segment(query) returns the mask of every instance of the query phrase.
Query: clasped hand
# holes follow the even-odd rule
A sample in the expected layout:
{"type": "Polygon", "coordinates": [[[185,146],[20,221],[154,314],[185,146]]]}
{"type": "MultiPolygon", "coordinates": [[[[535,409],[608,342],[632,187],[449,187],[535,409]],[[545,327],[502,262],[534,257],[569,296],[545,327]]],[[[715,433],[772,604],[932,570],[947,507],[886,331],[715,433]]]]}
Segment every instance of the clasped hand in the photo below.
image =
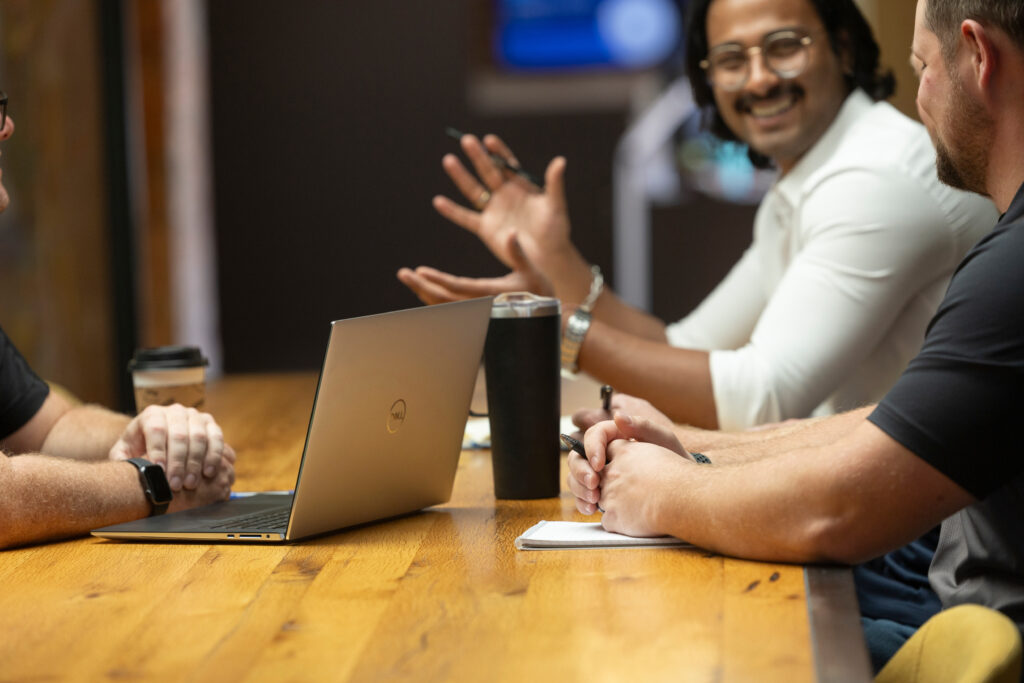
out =
{"type": "Polygon", "coordinates": [[[567,484],[576,499],[576,508],[585,515],[594,514],[599,508],[603,510],[602,525],[608,530],[632,536],[656,536],[670,532],[659,523],[659,514],[676,489],[674,474],[681,468],[694,465],[692,457],[680,443],[671,428],[647,418],[616,413],[613,420],[600,421],[585,432],[583,440],[588,459],[573,451],[569,454],[567,484]]]}
{"type": "Polygon", "coordinates": [[[164,467],[171,489],[175,494],[184,491],[187,495],[197,490],[213,488],[209,496],[213,500],[226,497],[234,480],[235,451],[225,442],[222,430],[211,415],[176,404],[169,406],[149,406],[133,419],[108,454],[111,460],[125,460],[136,457],[145,458],[164,467]]]}

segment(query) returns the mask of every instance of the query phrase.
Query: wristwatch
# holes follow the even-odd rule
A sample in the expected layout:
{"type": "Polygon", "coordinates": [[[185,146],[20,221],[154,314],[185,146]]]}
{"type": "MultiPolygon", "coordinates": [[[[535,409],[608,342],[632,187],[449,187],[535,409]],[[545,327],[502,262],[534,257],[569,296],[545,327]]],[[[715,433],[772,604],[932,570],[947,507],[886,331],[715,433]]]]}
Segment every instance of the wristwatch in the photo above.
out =
{"type": "Polygon", "coordinates": [[[593,276],[589,293],[587,297],[571,315],[567,321],[561,344],[561,363],[564,369],[571,373],[575,373],[579,371],[578,359],[580,347],[592,321],[592,309],[603,290],[604,279],[599,267],[595,265],[590,268],[593,276]]]}
{"type": "Polygon", "coordinates": [[[150,516],[156,516],[165,513],[169,504],[173,500],[173,495],[162,467],[143,458],[131,458],[126,461],[138,469],[140,482],[147,498],[152,506],[150,516]]]}

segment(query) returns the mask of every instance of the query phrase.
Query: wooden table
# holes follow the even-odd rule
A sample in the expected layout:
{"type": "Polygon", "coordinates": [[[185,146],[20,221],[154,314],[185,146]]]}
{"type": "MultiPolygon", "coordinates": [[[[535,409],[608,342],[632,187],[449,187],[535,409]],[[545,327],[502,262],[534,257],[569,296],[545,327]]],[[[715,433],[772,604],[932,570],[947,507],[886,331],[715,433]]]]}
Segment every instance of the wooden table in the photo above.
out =
{"type": "MultiPolygon", "coordinates": [[[[464,452],[451,502],[422,513],[289,546],[131,544],[89,538],[0,552],[0,680],[77,681],[121,680],[274,681],[751,681],[870,680],[848,570],[745,562],[693,549],[632,549],[522,552],[514,549],[512,539],[539,519],[580,519],[568,496],[540,501],[494,501],[488,452],[464,452]]],[[[314,375],[237,376],[211,385],[208,405],[239,452],[238,490],[292,488],[316,384],[314,375]]]]}

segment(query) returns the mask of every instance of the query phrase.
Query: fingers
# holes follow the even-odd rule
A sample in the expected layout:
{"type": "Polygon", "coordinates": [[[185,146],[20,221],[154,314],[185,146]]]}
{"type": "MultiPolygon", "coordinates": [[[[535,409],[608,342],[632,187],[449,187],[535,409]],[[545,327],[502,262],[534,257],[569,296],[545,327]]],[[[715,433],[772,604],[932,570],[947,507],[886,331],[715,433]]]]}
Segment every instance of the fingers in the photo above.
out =
{"type": "MultiPolygon", "coordinates": [[[[134,446],[135,452],[127,457],[142,456],[165,467],[172,491],[193,490],[199,486],[203,477],[210,478],[217,476],[226,452],[230,452],[230,457],[234,459],[234,452],[226,446],[221,428],[209,414],[175,404],[171,406],[149,406],[129,426],[122,440],[132,449],[132,438],[136,430],[142,433],[142,443],[134,446]]],[[[116,446],[111,456],[116,458],[123,452],[116,446]]]]}
{"type": "MultiPolygon", "coordinates": [[[[122,435],[109,452],[108,458],[112,460],[125,460],[135,457],[140,457],[146,453],[145,443],[139,420],[136,418],[131,421],[122,435]]],[[[165,465],[166,459],[158,464],[165,465]]],[[[158,461],[151,460],[153,463],[158,461]]]]}
{"type": "Polygon", "coordinates": [[[493,295],[508,291],[514,291],[514,288],[508,286],[508,278],[472,278],[454,275],[425,266],[416,268],[416,275],[429,283],[442,288],[456,297],[462,299],[493,295]]]}
{"type": "Polygon", "coordinates": [[[407,268],[401,268],[397,274],[398,279],[410,289],[424,303],[430,305],[449,302],[457,300],[455,294],[447,290],[442,286],[428,280],[418,273],[407,268]]]}
{"type": "Polygon", "coordinates": [[[481,210],[486,202],[484,198],[489,195],[489,190],[472,174],[462,164],[455,155],[447,154],[442,158],[442,166],[459,190],[472,205],[481,210]]]}
{"type": "Polygon", "coordinates": [[[567,212],[566,203],[564,177],[567,162],[564,157],[558,156],[550,162],[545,172],[545,193],[550,199],[553,211],[563,213],[567,212]]]}
{"type": "MultiPolygon", "coordinates": [[[[162,436],[166,437],[165,445],[167,454],[168,472],[168,477],[172,490],[179,490],[185,485],[187,476],[186,471],[189,449],[189,436],[188,421],[185,410],[182,406],[173,405],[167,407],[165,412],[166,428],[162,436]]],[[[195,481],[193,477],[191,486],[184,486],[190,489],[195,488],[195,481]]],[[[147,435],[147,446],[151,443],[147,435]]]]}
{"type": "Polygon", "coordinates": [[[658,445],[683,455],[685,452],[674,432],[662,425],[643,417],[626,415],[622,413],[616,413],[614,417],[614,423],[617,427],[619,432],[626,438],[658,445]]]}
{"type": "Polygon", "coordinates": [[[586,459],[574,451],[570,451],[568,461],[567,486],[576,498],[576,507],[583,514],[590,515],[597,511],[597,504],[600,498],[600,476],[595,472],[586,459]]]}
{"type": "Polygon", "coordinates": [[[599,422],[605,421],[611,419],[611,415],[607,412],[601,409],[593,408],[583,408],[574,413],[572,417],[573,424],[577,426],[581,431],[585,431],[599,422]]]}
{"type": "Polygon", "coordinates": [[[587,430],[583,439],[585,449],[588,455],[590,464],[595,472],[602,472],[608,459],[607,445],[616,439],[624,438],[615,421],[604,421],[598,423],[587,430]]]}
{"type": "Polygon", "coordinates": [[[450,221],[474,234],[478,234],[480,229],[481,221],[481,215],[477,212],[457,204],[446,197],[438,195],[434,197],[432,202],[435,210],[445,218],[450,221]]]}
{"type": "MultiPolygon", "coordinates": [[[[167,471],[168,465],[167,432],[167,422],[164,408],[157,406],[149,406],[141,412],[129,426],[128,431],[135,427],[142,436],[141,447],[136,456],[145,457],[152,462],[162,465],[167,471]]],[[[181,482],[179,478],[178,486],[180,490],[181,482]]],[[[170,473],[168,469],[168,477],[170,480],[170,473]]]]}
{"type": "Polygon", "coordinates": [[[486,188],[491,191],[497,190],[503,183],[505,178],[503,173],[490,158],[487,151],[481,143],[475,136],[467,134],[462,137],[461,142],[463,150],[473,164],[476,171],[486,188]]]}
{"type": "Polygon", "coordinates": [[[518,166],[521,165],[512,151],[501,138],[493,134],[487,134],[483,139],[483,144],[487,150],[501,157],[511,164],[518,166]]]}
{"type": "MultiPolygon", "coordinates": [[[[525,254],[518,239],[518,234],[514,231],[510,231],[506,239],[506,252],[509,256],[510,266],[513,270],[525,272],[535,271],[536,269],[534,265],[525,254]]],[[[535,292],[541,295],[542,292],[535,292]]]]}
{"type": "Polygon", "coordinates": [[[196,412],[205,424],[205,436],[206,444],[205,455],[202,460],[202,475],[207,478],[213,478],[216,474],[223,458],[226,445],[224,440],[223,431],[210,415],[196,412]]]}

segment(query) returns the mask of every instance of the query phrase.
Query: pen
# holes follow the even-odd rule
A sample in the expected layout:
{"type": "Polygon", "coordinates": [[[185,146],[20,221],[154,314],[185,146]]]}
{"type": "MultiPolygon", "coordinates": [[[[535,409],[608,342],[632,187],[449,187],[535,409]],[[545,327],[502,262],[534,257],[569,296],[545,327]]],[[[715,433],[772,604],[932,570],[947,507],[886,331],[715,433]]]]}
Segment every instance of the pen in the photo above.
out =
{"type": "MultiPolygon", "coordinates": [[[[532,174],[526,171],[516,164],[510,162],[499,155],[488,151],[488,155],[492,161],[500,168],[511,172],[518,175],[539,188],[544,188],[543,181],[532,174]]],[[[463,137],[464,133],[450,126],[446,128],[446,134],[459,141],[463,137]]]]}
{"type": "Polygon", "coordinates": [[[578,453],[579,454],[589,461],[589,459],[585,451],[583,443],[573,437],[566,434],[560,434],[560,438],[567,448],[578,453]]]}
{"type": "Polygon", "coordinates": [[[611,385],[605,384],[600,388],[600,394],[602,401],[602,407],[605,412],[610,412],[610,402],[614,390],[611,385]]]}

